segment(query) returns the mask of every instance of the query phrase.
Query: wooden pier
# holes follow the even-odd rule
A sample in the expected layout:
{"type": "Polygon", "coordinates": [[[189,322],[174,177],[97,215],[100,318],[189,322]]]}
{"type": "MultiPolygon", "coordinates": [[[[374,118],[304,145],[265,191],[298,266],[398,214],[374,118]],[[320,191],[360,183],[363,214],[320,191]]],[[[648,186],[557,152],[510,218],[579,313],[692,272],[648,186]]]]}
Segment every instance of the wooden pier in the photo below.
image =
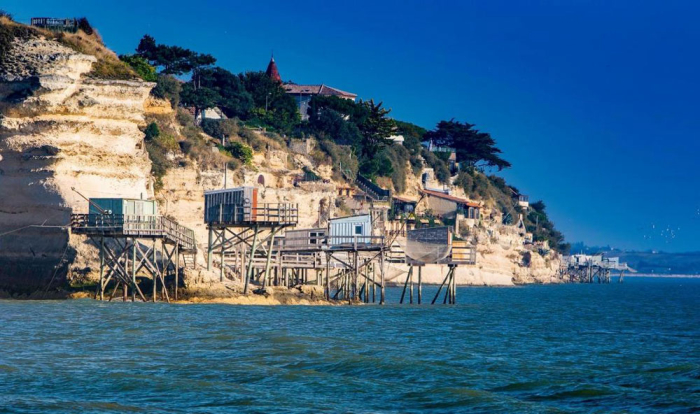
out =
{"type": "MultiPolygon", "coordinates": [[[[385,284],[384,263],[385,255],[388,250],[383,236],[334,235],[322,234],[314,230],[312,235],[293,236],[307,231],[295,230],[292,235],[280,238],[273,248],[282,259],[278,264],[283,276],[287,270],[295,273],[298,257],[313,258],[306,269],[313,270],[315,274],[315,284],[324,286],[324,292],[327,299],[344,300],[355,302],[374,303],[377,299],[377,289],[379,289],[379,304],[385,304],[385,284]],[[285,260],[285,256],[294,260],[285,260]]],[[[303,270],[307,275],[309,270],[303,270]]]]}
{"type": "Polygon", "coordinates": [[[250,282],[255,276],[254,259],[262,253],[266,261],[265,280],[269,274],[272,257],[272,247],[276,237],[281,230],[298,224],[298,205],[290,203],[258,203],[258,193],[255,187],[239,187],[230,189],[217,190],[205,192],[205,215],[204,219],[209,231],[207,253],[207,269],[211,270],[213,266],[213,255],[219,254],[220,279],[222,283],[226,277],[226,269],[230,268],[244,283],[244,293],[248,292],[250,282]]]}
{"type": "Polygon", "coordinates": [[[105,290],[112,281],[114,286],[108,300],[113,298],[120,285],[125,301],[131,288],[132,302],[139,296],[141,300],[146,301],[146,295],[137,281],[137,276],[144,273],[149,275],[152,282],[152,300],[156,302],[159,291],[162,299],[170,302],[170,294],[166,286],[166,279],[171,275],[173,279],[173,296],[176,300],[180,276],[180,266],[186,267],[196,265],[196,242],[193,230],[189,229],[166,217],[155,215],[117,214],[102,213],[80,214],[71,214],[71,233],[85,235],[99,251],[100,265],[99,285],[95,296],[101,300],[105,300],[105,290]]]}

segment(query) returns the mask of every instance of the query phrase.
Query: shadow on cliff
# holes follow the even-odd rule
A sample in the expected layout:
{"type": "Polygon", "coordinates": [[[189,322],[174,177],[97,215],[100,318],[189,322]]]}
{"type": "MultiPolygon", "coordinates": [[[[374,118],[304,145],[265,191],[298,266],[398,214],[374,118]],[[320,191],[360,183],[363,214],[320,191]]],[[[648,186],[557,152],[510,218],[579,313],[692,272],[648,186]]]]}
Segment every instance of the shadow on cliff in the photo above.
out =
{"type": "Polygon", "coordinates": [[[52,168],[60,151],[53,146],[29,147],[20,152],[8,148],[6,139],[12,135],[0,129],[0,212],[0,290],[13,296],[62,289],[65,285],[70,264],[74,261],[77,252],[69,243],[68,225],[71,211],[58,191],[50,182],[54,174],[52,168]]]}

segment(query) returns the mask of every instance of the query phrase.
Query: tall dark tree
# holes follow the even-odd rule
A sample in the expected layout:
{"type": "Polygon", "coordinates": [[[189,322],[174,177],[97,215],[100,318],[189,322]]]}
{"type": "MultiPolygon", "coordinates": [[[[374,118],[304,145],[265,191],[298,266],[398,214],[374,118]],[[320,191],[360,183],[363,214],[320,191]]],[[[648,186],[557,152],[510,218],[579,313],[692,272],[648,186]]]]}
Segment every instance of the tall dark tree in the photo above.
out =
{"type": "Polygon", "coordinates": [[[136,50],[136,54],[146,59],[153,66],[160,69],[160,73],[175,75],[191,74],[194,80],[197,76],[197,71],[207,67],[211,67],[217,61],[214,57],[208,54],[201,54],[197,52],[177,46],[172,46],[157,44],[154,38],[149,35],[144,35],[139,44],[136,50]]]}
{"type": "Polygon", "coordinates": [[[180,93],[180,100],[183,105],[193,107],[195,111],[195,119],[196,123],[202,111],[209,108],[215,107],[221,99],[221,97],[216,90],[209,88],[200,88],[196,89],[194,82],[188,82],[184,84],[180,93]]]}
{"type": "Polygon", "coordinates": [[[474,129],[475,124],[463,123],[453,120],[447,121],[440,121],[437,125],[436,129],[425,133],[424,140],[432,140],[436,145],[454,148],[456,152],[457,161],[461,163],[463,162],[470,166],[477,166],[480,162],[491,167],[496,167],[500,170],[512,166],[509,162],[500,157],[502,151],[496,147],[496,143],[490,134],[474,129]]]}
{"type": "Polygon", "coordinates": [[[232,117],[245,118],[253,106],[253,98],[246,90],[238,76],[220,67],[202,69],[199,74],[199,87],[213,89],[218,93],[219,97],[217,104],[228,117],[232,117]]]}
{"type": "Polygon", "coordinates": [[[370,157],[377,153],[382,147],[391,145],[394,142],[388,139],[396,131],[396,124],[393,119],[388,118],[388,114],[392,111],[381,107],[382,103],[375,104],[373,100],[371,100],[363,103],[368,111],[368,116],[359,127],[362,134],[362,155],[370,157]]]}
{"type": "Polygon", "coordinates": [[[357,103],[351,100],[340,98],[336,96],[326,96],[316,95],[309,101],[308,110],[309,121],[312,122],[322,114],[324,110],[329,109],[344,116],[349,121],[357,125],[362,124],[369,115],[369,111],[366,105],[362,102],[357,103]]]}
{"type": "Polygon", "coordinates": [[[362,136],[357,126],[353,123],[344,119],[343,115],[332,109],[326,108],[309,120],[309,124],[313,133],[320,139],[329,139],[340,145],[351,145],[357,153],[360,148],[362,136]]]}
{"type": "Polygon", "coordinates": [[[238,75],[247,92],[252,96],[254,107],[258,109],[257,113],[262,113],[266,121],[276,128],[282,130],[289,130],[298,123],[300,118],[298,112],[296,101],[293,97],[287,94],[280,84],[269,77],[265,72],[260,71],[258,72],[248,72],[238,75]]]}

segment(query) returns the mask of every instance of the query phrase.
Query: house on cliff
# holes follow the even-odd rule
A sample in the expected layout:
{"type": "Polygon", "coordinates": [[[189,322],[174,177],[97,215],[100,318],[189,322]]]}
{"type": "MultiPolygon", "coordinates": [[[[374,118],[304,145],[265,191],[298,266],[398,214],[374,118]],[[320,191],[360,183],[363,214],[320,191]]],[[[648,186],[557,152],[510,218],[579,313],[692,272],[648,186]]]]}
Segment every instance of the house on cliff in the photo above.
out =
{"type": "Polygon", "coordinates": [[[273,80],[280,83],[286,93],[294,97],[297,103],[299,112],[302,120],[308,120],[308,109],[309,103],[314,96],[336,96],[340,98],[355,101],[357,97],[356,94],[348,92],[323,84],[302,85],[291,82],[283,82],[279,73],[274,57],[272,57],[266,70],[266,74],[273,80]]]}
{"type": "Polygon", "coordinates": [[[454,220],[456,225],[461,221],[466,221],[466,224],[471,227],[476,225],[480,218],[480,212],[481,208],[480,204],[469,200],[457,197],[438,191],[424,189],[420,191],[423,194],[426,205],[435,215],[443,220],[454,220]]]}

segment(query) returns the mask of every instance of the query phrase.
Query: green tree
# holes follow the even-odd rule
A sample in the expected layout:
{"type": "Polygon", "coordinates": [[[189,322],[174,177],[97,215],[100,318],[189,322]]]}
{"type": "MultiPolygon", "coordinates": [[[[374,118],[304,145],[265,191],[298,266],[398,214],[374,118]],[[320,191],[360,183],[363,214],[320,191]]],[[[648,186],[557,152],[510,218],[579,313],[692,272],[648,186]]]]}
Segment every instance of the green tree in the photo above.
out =
{"type": "Polygon", "coordinates": [[[224,69],[219,67],[202,69],[199,74],[200,78],[200,87],[205,88],[209,88],[217,92],[219,97],[217,104],[228,117],[246,118],[253,106],[253,99],[251,95],[245,88],[239,77],[224,69]]]}
{"type": "Polygon", "coordinates": [[[368,111],[368,116],[359,127],[362,137],[362,155],[370,157],[377,153],[382,147],[391,145],[394,142],[388,139],[396,130],[396,123],[391,119],[386,116],[392,111],[381,107],[382,103],[375,104],[373,100],[371,100],[363,103],[368,111]]]}
{"type": "Polygon", "coordinates": [[[203,110],[215,107],[221,99],[221,97],[216,90],[209,88],[195,88],[196,83],[192,82],[189,82],[183,85],[180,95],[181,101],[183,105],[193,107],[195,110],[195,123],[203,110]]]}
{"type": "Polygon", "coordinates": [[[369,114],[368,107],[361,102],[357,103],[348,99],[340,98],[336,96],[327,96],[317,95],[310,100],[308,112],[309,120],[312,123],[326,110],[330,109],[342,115],[344,119],[357,125],[361,124],[365,121],[369,114]]]}
{"type": "Polygon", "coordinates": [[[296,101],[292,96],[288,95],[279,83],[274,81],[265,72],[260,71],[256,72],[246,72],[238,75],[247,92],[252,96],[253,102],[253,106],[259,110],[254,112],[250,117],[256,117],[261,121],[273,127],[283,131],[289,131],[300,121],[296,101]]]}
{"type": "Polygon", "coordinates": [[[149,35],[144,35],[139,44],[136,50],[136,54],[144,58],[153,66],[157,68],[161,68],[160,73],[174,75],[178,75],[191,74],[194,81],[197,83],[198,73],[201,69],[212,66],[216,63],[216,59],[212,56],[208,54],[202,54],[177,46],[172,46],[157,44],[154,38],[149,35]]]}
{"type": "Polygon", "coordinates": [[[156,86],[152,89],[151,94],[158,98],[169,100],[173,108],[177,108],[180,102],[181,82],[172,75],[162,74],[158,74],[156,78],[156,86]]]}
{"type": "Polygon", "coordinates": [[[412,154],[421,152],[421,144],[427,131],[426,129],[411,123],[399,121],[395,121],[397,127],[396,134],[404,136],[404,147],[409,150],[412,154]]]}
{"type": "Polygon", "coordinates": [[[437,125],[436,129],[425,133],[424,140],[432,140],[436,145],[450,147],[455,149],[457,158],[457,162],[463,162],[472,167],[477,166],[480,162],[491,167],[496,167],[500,170],[512,166],[509,162],[500,157],[502,151],[496,147],[496,143],[490,134],[474,129],[475,124],[461,123],[457,121],[452,120],[448,121],[440,121],[437,125]]]}
{"type": "Polygon", "coordinates": [[[362,136],[357,126],[353,123],[345,120],[341,114],[332,109],[326,108],[320,114],[310,119],[309,124],[312,132],[320,139],[329,139],[340,145],[352,145],[356,152],[361,146],[362,136]]]}
{"type": "Polygon", "coordinates": [[[158,78],[155,67],[151,66],[146,59],[140,56],[136,55],[120,55],[119,59],[126,63],[144,80],[148,82],[156,82],[158,78]]]}

